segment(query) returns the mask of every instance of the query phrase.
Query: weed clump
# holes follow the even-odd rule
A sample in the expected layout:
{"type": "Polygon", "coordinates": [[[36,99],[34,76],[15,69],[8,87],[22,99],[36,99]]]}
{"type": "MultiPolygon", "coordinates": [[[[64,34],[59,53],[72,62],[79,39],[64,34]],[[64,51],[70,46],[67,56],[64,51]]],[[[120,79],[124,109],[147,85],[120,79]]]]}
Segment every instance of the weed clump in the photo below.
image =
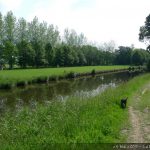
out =
{"type": "Polygon", "coordinates": [[[93,77],[96,73],[95,69],[94,69],[91,71],[91,75],[93,75],[93,77]]]}
{"type": "Polygon", "coordinates": [[[70,72],[66,75],[66,78],[75,78],[76,77],[76,73],[75,73],[72,71],[70,72]]]}
{"type": "Polygon", "coordinates": [[[130,67],[127,69],[130,71],[133,69],[130,67]]]}

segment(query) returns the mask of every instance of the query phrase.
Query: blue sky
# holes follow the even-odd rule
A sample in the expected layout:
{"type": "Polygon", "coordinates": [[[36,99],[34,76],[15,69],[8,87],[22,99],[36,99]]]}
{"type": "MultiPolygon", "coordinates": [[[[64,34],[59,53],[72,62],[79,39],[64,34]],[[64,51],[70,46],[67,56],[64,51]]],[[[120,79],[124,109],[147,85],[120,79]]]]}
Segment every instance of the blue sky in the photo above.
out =
{"type": "Polygon", "coordinates": [[[75,29],[78,33],[83,32],[89,41],[97,42],[98,43],[108,42],[113,39],[119,47],[119,45],[129,46],[133,44],[137,47],[145,47],[144,43],[138,42],[138,35],[140,26],[144,24],[145,19],[150,13],[150,0],[0,0],[0,10],[4,16],[8,10],[12,10],[14,14],[18,18],[23,17],[30,22],[36,15],[40,21],[45,21],[51,24],[57,25],[62,34],[63,30],[67,27],[71,29],[75,29]]]}

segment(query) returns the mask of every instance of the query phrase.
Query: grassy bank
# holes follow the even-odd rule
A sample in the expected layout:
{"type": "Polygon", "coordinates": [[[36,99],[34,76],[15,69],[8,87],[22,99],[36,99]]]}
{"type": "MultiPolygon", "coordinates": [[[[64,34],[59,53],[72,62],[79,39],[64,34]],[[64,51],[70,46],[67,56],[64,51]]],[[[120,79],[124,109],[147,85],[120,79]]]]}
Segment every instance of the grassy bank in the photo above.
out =
{"type": "Polygon", "coordinates": [[[149,102],[150,94],[150,80],[147,80],[146,84],[145,84],[138,89],[137,92],[134,93],[132,97],[130,97],[129,104],[129,115],[130,125],[127,131],[128,131],[128,135],[127,142],[134,143],[149,143],[150,139],[150,125],[149,127],[150,118],[149,114],[150,110],[150,100],[149,102]]]}
{"type": "Polygon", "coordinates": [[[94,71],[109,70],[120,69],[124,69],[129,67],[127,66],[86,66],[84,67],[71,67],[57,68],[53,68],[35,69],[24,69],[10,70],[6,70],[0,71],[0,88],[7,89],[7,88],[11,88],[12,85],[21,86],[23,86],[28,83],[28,84],[35,83],[47,82],[49,80],[56,80],[59,76],[59,78],[63,78],[68,75],[72,75],[68,73],[72,73],[70,72],[79,73],[86,73],[90,72],[91,73],[94,68],[94,71]]]}
{"type": "Polygon", "coordinates": [[[150,80],[150,74],[147,74],[136,77],[128,82],[121,85],[115,89],[109,89],[104,92],[100,95],[93,98],[85,99],[78,99],[74,98],[66,101],[52,102],[44,107],[39,105],[35,107],[37,108],[30,111],[27,107],[21,110],[15,115],[8,112],[6,115],[0,118],[0,144],[2,149],[8,148],[21,149],[42,149],[50,147],[50,143],[111,143],[124,142],[126,139],[126,135],[121,133],[128,124],[128,113],[127,109],[120,109],[120,99],[125,97],[129,97],[129,100],[132,101],[131,97],[138,90],[148,81],[150,80]]]}

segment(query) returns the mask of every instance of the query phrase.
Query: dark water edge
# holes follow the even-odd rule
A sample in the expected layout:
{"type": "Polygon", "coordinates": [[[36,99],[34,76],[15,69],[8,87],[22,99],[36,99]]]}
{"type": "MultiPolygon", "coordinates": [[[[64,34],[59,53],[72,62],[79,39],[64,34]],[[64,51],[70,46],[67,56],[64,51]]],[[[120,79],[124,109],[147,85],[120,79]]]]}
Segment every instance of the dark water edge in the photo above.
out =
{"type": "Polygon", "coordinates": [[[19,110],[24,107],[28,107],[33,108],[38,104],[46,104],[50,102],[59,100],[63,101],[68,99],[72,97],[85,98],[95,96],[106,90],[106,89],[110,87],[114,88],[121,83],[127,81],[133,77],[139,74],[140,73],[132,73],[132,74],[128,72],[122,72],[118,73],[111,73],[103,75],[91,76],[79,78],[65,80],[57,81],[51,81],[50,83],[46,84],[35,84],[20,88],[16,88],[8,90],[0,90],[0,113],[2,114],[6,111],[15,112],[19,110]]]}

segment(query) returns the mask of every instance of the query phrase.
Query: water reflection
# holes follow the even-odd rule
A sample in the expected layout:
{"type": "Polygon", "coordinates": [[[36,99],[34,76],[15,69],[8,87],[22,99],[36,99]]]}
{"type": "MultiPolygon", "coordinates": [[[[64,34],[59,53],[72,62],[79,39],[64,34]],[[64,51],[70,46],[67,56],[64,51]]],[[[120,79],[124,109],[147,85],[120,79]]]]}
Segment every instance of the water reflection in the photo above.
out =
{"type": "Polygon", "coordinates": [[[79,97],[88,98],[86,97],[94,96],[102,92],[109,87],[115,87],[120,83],[129,79],[130,77],[128,73],[115,73],[111,74],[103,75],[92,77],[88,77],[77,79],[71,80],[67,80],[55,82],[52,82],[48,84],[43,84],[31,85],[24,88],[17,88],[9,90],[1,90],[0,93],[0,112],[4,112],[5,110],[9,110],[13,112],[18,111],[23,107],[27,106],[28,107],[34,108],[37,104],[37,103],[42,104],[46,102],[48,102],[56,100],[65,100],[72,96],[79,97]]]}

